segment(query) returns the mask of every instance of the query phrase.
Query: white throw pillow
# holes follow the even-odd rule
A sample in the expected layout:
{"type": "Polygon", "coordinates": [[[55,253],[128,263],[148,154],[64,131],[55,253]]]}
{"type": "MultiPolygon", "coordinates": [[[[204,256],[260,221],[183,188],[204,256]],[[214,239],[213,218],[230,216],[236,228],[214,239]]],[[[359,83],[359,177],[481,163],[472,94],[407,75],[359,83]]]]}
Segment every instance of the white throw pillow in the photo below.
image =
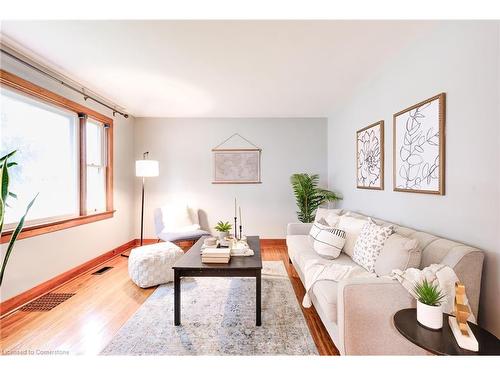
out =
{"type": "Polygon", "coordinates": [[[346,241],[343,250],[346,254],[352,258],[356,241],[360,233],[363,226],[367,221],[367,219],[356,218],[346,215],[341,216],[338,224],[338,228],[344,230],[346,233],[346,241]]]}
{"type": "Polygon", "coordinates": [[[337,210],[331,210],[331,212],[329,212],[325,218],[325,220],[328,224],[329,226],[333,227],[337,227],[340,221],[341,215],[338,214],[338,212],[333,212],[337,210]]]}
{"type": "Polygon", "coordinates": [[[191,222],[196,225],[198,225],[198,230],[200,227],[199,219],[198,210],[199,212],[198,208],[189,207],[189,206],[187,207],[191,222]]]}
{"type": "Polygon", "coordinates": [[[343,211],[343,209],[333,209],[321,207],[319,207],[316,212],[314,221],[316,222],[323,218],[328,222],[329,222],[328,217],[338,216],[342,215],[343,211]]]}
{"type": "Polygon", "coordinates": [[[191,211],[188,206],[184,205],[177,204],[171,204],[161,208],[163,225],[164,227],[163,231],[168,233],[185,232],[192,231],[200,229],[199,224],[193,220],[193,215],[191,211]]]}
{"type": "Polygon", "coordinates": [[[328,259],[332,259],[337,258],[340,254],[344,245],[346,235],[343,230],[322,224],[323,220],[318,221],[320,222],[315,222],[310,230],[309,237],[312,243],[314,249],[319,255],[328,259]]]}
{"type": "Polygon", "coordinates": [[[387,239],[393,232],[393,226],[382,226],[375,224],[370,218],[363,227],[356,241],[352,260],[370,272],[375,272],[375,263],[387,239]]]}

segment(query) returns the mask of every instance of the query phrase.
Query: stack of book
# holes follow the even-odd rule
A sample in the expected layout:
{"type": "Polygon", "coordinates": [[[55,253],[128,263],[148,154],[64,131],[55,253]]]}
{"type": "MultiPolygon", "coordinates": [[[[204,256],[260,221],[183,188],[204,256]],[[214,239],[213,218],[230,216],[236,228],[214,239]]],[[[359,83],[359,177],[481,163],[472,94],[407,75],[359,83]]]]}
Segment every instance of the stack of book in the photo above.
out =
{"type": "Polygon", "coordinates": [[[230,258],[230,249],[228,248],[212,248],[208,247],[210,248],[204,248],[202,251],[202,255],[201,255],[203,264],[204,263],[219,263],[224,264],[229,262],[230,258]]]}

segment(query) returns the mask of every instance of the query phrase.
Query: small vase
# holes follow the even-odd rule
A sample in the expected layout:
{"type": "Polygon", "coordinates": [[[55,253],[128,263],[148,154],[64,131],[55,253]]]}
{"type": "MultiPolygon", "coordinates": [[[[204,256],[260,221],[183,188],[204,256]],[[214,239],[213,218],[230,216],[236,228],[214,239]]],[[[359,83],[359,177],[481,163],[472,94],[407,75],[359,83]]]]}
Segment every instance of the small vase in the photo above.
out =
{"type": "Polygon", "coordinates": [[[229,232],[218,232],[218,236],[220,241],[225,241],[225,238],[229,236],[229,232]]]}
{"type": "Polygon", "coordinates": [[[442,328],[443,324],[443,315],[441,306],[432,306],[424,304],[417,300],[417,321],[424,326],[431,329],[437,330],[442,328]]]}

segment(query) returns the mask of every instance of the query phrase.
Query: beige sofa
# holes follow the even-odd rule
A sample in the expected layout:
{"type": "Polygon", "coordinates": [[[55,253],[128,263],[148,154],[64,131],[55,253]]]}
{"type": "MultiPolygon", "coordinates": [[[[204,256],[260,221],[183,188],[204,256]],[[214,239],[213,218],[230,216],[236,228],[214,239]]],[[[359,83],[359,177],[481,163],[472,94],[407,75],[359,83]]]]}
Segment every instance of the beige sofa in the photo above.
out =
{"type": "MultiPolygon", "coordinates": [[[[310,292],[311,300],[331,337],[341,354],[358,355],[384,354],[388,355],[403,354],[413,354],[422,355],[427,353],[407,340],[397,332],[393,322],[393,314],[403,308],[415,307],[415,301],[399,282],[386,277],[352,278],[338,282],[323,280],[316,282],[310,292]]],[[[447,265],[453,268],[458,277],[465,285],[470,304],[474,314],[477,318],[479,301],[481,278],[484,253],[479,249],[395,224],[395,232],[406,237],[417,239],[422,253],[420,269],[434,263],[447,265]]],[[[308,237],[311,224],[291,223],[287,229],[287,244],[289,257],[303,283],[304,283],[304,266],[308,260],[319,257],[310,244],[308,237]]],[[[332,261],[344,264],[355,264],[349,256],[342,252],[340,256],[332,261]]],[[[366,218],[363,214],[350,212],[351,216],[366,218]]],[[[382,220],[374,219],[379,224],[390,224],[382,220]]]]}

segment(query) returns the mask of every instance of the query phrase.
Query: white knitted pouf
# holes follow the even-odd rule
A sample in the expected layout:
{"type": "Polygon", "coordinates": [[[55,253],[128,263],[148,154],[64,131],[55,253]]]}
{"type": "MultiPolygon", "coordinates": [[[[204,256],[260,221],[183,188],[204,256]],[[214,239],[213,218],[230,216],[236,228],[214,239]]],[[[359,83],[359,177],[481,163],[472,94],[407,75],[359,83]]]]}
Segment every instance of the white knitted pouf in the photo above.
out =
{"type": "Polygon", "coordinates": [[[131,252],[129,257],[128,266],[129,275],[133,282],[142,288],[145,288],[162,284],[173,281],[173,274],[172,265],[185,253],[178,246],[170,242],[162,242],[154,244],[134,248],[131,252]]]}

